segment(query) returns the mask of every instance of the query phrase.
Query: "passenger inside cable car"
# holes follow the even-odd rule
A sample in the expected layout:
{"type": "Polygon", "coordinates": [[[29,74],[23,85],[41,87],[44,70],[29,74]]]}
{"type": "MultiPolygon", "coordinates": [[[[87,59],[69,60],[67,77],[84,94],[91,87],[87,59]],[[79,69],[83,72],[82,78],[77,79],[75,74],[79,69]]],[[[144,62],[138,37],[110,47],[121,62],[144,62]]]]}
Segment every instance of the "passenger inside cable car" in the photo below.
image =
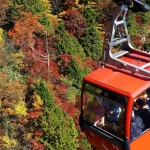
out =
{"type": "Polygon", "coordinates": [[[134,111],[132,111],[131,126],[131,133],[130,140],[132,141],[139,136],[140,136],[143,131],[144,127],[145,127],[144,124],[143,120],[138,116],[135,116],[134,111]]]}
{"type": "Polygon", "coordinates": [[[140,98],[136,100],[135,105],[135,107],[138,109],[135,111],[135,115],[138,116],[143,120],[145,127],[143,131],[147,129],[148,128],[150,128],[150,113],[149,108],[147,104],[147,100],[144,99],[140,99],[140,98]]]}
{"type": "MultiPolygon", "coordinates": [[[[112,92],[107,90],[90,84],[86,84],[83,95],[83,120],[87,122],[87,124],[88,124],[109,134],[123,140],[124,138],[125,119],[126,107],[127,99],[123,96],[112,92]]],[[[130,137],[131,142],[141,135],[142,134],[149,128],[150,128],[150,110],[147,104],[149,100],[149,96],[147,95],[150,95],[147,91],[141,93],[136,99],[135,97],[133,108],[131,120],[130,130],[131,132],[130,137]]]]}
{"type": "MultiPolygon", "coordinates": [[[[119,116],[121,112],[121,107],[117,104],[110,102],[106,100],[104,102],[105,111],[105,115],[106,121],[113,122],[117,123],[118,121],[119,116]]],[[[112,95],[111,99],[117,99],[117,96],[116,95],[112,95]]]]}
{"type": "Polygon", "coordinates": [[[102,104],[102,98],[101,100],[98,96],[94,96],[94,97],[92,101],[93,102],[89,102],[87,108],[87,110],[86,110],[88,114],[87,116],[87,120],[91,123],[92,123],[96,126],[102,127],[103,125],[104,127],[104,108],[102,104]]]}
{"type": "Polygon", "coordinates": [[[134,103],[133,110],[132,114],[135,113],[133,114],[135,115],[132,115],[132,116],[131,123],[131,141],[135,139],[143,133],[141,132],[143,132],[149,128],[150,128],[150,109],[148,103],[149,99],[148,96],[149,93],[146,91],[144,92],[139,96],[135,99],[134,103]]]}
{"type": "Polygon", "coordinates": [[[124,124],[125,118],[124,120],[125,112],[126,99],[123,97],[114,93],[110,93],[110,92],[105,90],[91,85],[87,85],[86,88],[88,89],[84,92],[83,96],[84,110],[83,114],[84,118],[83,119],[92,125],[97,128],[99,128],[112,135],[114,135],[121,139],[123,138],[124,130],[124,124]]]}

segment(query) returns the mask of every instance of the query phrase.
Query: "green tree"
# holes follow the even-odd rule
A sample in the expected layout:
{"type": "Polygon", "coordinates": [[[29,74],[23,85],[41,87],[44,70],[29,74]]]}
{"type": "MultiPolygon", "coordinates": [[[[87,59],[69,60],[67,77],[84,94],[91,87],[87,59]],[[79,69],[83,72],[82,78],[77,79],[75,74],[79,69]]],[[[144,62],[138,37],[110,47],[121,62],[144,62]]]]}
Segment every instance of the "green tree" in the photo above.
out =
{"type": "Polygon", "coordinates": [[[11,23],[13,22],[14,24],[14,22],[22,17],[22,13],[20,12],[24,11],[24,9],[23,5],[19,4],[21,5],[17,4],[14,4],[14,3],[8,8],[7,13],[7,19],[9,23],[8,29],[9,28],[11,28],[12,27],[11,23]]]}
{"type": "Polygon", "coordinates": [[[45,82],[43,81],[39,81],[37,84],[35,89],[38,94],[43,100],[45,104],[45,106],[43,109],[43,113],[37,121],[35,125],[39,128],[44,132],[44,134],[42,138],[40,138],[40,140],[48,149],[53,150],[68,150],[68,149],[72,150],[76,150],[78,146],[77,141],[77,139],[76,139],[78,135],[73,121],[66,113],[63,113],[61,109],[57,106],[55,104],[53,100],[53,98],[47,87],[45,82]]]}
{"type": "Polygon", "coordinates": [[[58,51],[62,54],[66,53],[72,55],[79,55],[83,61],[85,59],[85,55],[84,50],[81,46],[77,39],[74,37],[68,34],[65,30],[64,26],[62,25],[60,25],[58,32],[58,33],[60,40],[57,45],[56,48],[57,46],[58,51]]]}
{"type": "Polygon", "coordinates": [[[45,30],[47,35],[52,35],[54,32],[54,27],[50,19],[50,15],[49,14],[45,14],[41,17],[40,22],[43,26],[44,24],[45,30]]]}
{"type": "Polygon", "coordinates": [[[36,92],[41,98],[44,102],[44,104],[48,107],[52,107],[54,104],[53,98],[47,87],[47,86],[44,80],[39,80],[36,85],[35,92],[36,90],[36,92]]]}
{"type": "Polygon", "coordinates": [[[130,35],[133,36],[138,33],[138,27],[136,21],[136,14],[130,12],[130,13],[127,18],[127,22],[128,30],[130,35]]]}
{"type": "Polygon", "coordinates": [[[18,51],[16,47],[13,46],[8,44],[7,42],[6,44],[2,49],[1,47],[0,53],[2,58],[0,60],[1,60],[0,63],[1,72],[2,71],[6,73],[9,80],[10,81],[18,81],[22,83],[26,82],[25,81],[26,75],[27,75],[25,71],[24,73],[23,67],[24,67],[23,59],[25,55],[20,51],[18,51]]]}
{"type": "Polygon", "coordinates": [[[99,31],[94,27],[96,26],[89,26],[86,30],[82,37],[79,39],[80,43],[84,49],[84,51],[86,54],[86,56],[89,56],[96,60],[97,60],[101,57],[102,49],[102,39],[100,37],[99,31]]]}
{"type": "Polygon", "coordinates": [[[31,0],[33,1],[29,0],[11,0],[14,4],[15,5],[19,6],[20,4],[23,8],[24,6],[24,10],[33,13],[31,14],[35,14],[48,13],[50,9],[49,1],[47,0],[31,0]]]}
{"type": "Polygon", "coordinates": [[[44,133],[43,137],[40,141],[50,150],[68,150],[68,149],[72,150],[76,150],[78,146],[77,141],[77,135],[78,135],[76,130],[75,127],[73,120],[66,115],[68,114],[64,114],[61,110],[60,108],[56,107],[53,106],[53,108],[45,107],[43,113],[43,114],[38,120],[40,123],[40,127],[44,133]]]}
{"type": "Polygon", "coordinates": [[[146,24],[150,24],[150,12],[145,12],[147,13],[142,13],[141,15],[142,19],[142,23],[146,24]]]}
{"type": "Polygon", "coordinates": [[[94,25],[96,20],[96,18],[98,15],[93,8],[89,7],[88,6],[85,10],[85,11],[83,15],[86,19],[89,25],[94,25]]]}
{"type": "Polygon", "coordinates": [[[73,57],[72,60],[70,64],[68,66],[67,72],[69,76],[72,81],[72,84],[79,88],[81,88],[82,82],[84,76],[91,71],[89,68],[85,68],[85,69],[79,66],[79,65],[75,59],[73,57]]]}

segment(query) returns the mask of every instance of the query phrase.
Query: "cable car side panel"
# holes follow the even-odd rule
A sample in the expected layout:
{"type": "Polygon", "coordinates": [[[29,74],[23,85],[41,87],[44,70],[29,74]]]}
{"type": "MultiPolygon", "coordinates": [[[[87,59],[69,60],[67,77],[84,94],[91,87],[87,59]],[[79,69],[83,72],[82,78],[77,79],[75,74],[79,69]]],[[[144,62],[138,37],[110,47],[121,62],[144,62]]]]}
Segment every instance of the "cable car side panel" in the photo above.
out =
{"type": "Polygon", "coordinates": [[[147,130],[140,136],[138,138],[134,140],[130,143],[130,149],[133,150],[150,150],[150,130],[149,129],[147,130]]]}

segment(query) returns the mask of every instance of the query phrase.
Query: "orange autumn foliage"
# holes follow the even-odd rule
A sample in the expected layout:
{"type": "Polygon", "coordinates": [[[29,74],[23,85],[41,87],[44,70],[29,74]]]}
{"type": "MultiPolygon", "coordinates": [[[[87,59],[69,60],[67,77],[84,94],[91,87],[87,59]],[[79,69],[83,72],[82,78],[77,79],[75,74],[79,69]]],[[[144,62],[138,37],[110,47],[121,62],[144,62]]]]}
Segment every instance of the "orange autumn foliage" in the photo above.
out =
{"type": "Polygon", "coordinates": [[[29,48],[33,46],[35,42],[34,40],[35,36],[34,32],[35,34],[36,32],[40,33],[43,29],[43,26],[39,23],[38,18],[34,15],[30,13],[24,12],[23,15],[23,17],[19,20],[15,22],[14,27],[10,30],[9,30],[8,34],[11,38],[15,40],[16,44],[20,46],[24,46],[25,48],[29,48]]]}
{"type": "Polygon", "coordinates": [[[39,118],[39,116],[43,113],[40,111],[30,111],[28,114],[28,116],[30,119],[39,118]]]}
{"type": "Polygon", "coordinates": [[[44,150],[45,149],[44,144],[43,144],[39,142],[35,139],[32,139],[31,142],[33,145],[33,150],[44,150]]]}

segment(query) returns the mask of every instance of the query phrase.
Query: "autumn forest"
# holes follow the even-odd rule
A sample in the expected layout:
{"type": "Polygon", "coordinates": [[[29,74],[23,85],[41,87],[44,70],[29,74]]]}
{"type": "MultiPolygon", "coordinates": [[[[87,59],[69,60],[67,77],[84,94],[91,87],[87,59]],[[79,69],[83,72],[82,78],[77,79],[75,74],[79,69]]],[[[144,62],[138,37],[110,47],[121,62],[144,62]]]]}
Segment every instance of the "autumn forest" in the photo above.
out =
{"type": "MultiPolygon", "coordinates": [[[[115,5],[111,0],[0,0],[0,150],[91,150],[90,145],[86,140],[79,126],[78,120],[80,112],[80,99],[82,80],[85,75],[98,68],[102,53],[105,30],[105,24],[107,16],[111,13],[115,5]]],[[[139,49],[150,52],[150,12],[146,13],[133,13],[129,11],[127,19],[127,23],[133,46],[139,49]]],[[[149,0],[145,1],[150,5],[149,0]]]]}

